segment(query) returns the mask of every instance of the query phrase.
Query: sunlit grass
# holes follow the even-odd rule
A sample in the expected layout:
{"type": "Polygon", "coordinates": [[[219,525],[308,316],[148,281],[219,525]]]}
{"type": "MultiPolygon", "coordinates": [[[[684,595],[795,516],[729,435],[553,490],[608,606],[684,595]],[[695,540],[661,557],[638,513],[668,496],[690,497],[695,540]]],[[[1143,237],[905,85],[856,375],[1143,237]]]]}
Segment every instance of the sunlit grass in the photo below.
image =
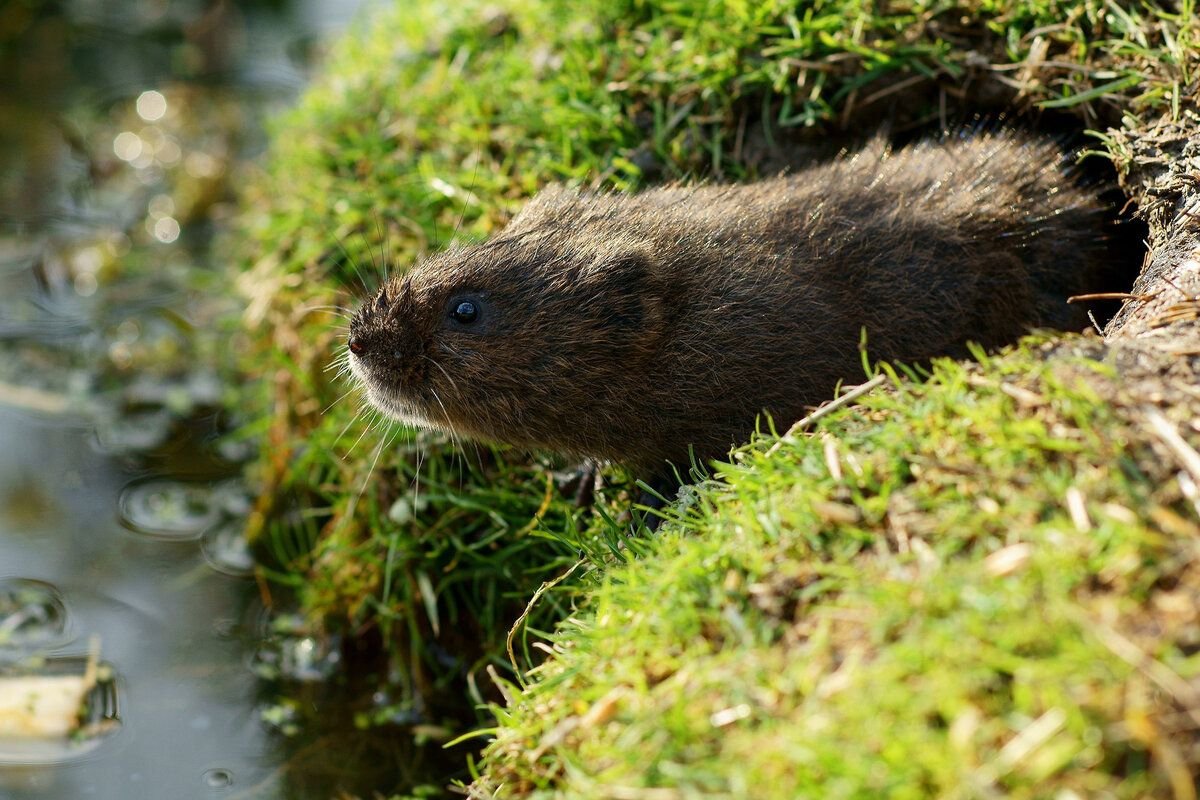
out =
{"type": "Polygon", "coordinates": [[[1170,721],[1194,694],[1196,627],[1195,514],[1136,405],[1118,403],[1114,369],[1097,344],[1069,343],[1050,360],[1033,343],[981,366],[940,362],[927,382],[894,382],[768,454],[772,440],[740,450],[702,489],[700,502],[681,523],[664,527],[642,558],[611,569],[582,612],[548,638],[555,655],[514,702],[498,708],[498,739],[487,748],[479,788],[503,797],[558,796],[666,796],[796,797],[1164,796],[1190,781],[1196,762],[1188,735],[1169,732],[1170,721]]]}

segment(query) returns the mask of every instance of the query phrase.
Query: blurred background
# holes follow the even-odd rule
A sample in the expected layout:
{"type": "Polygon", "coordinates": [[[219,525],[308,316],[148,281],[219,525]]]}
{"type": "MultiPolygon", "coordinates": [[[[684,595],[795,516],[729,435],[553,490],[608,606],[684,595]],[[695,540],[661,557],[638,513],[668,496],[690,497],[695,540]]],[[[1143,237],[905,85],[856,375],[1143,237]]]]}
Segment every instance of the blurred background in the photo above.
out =
{"type": "Polygon", "coordinates": [[[246,444],[229,438],[217,365],[230,342],[220,320],[229,318],[228,268],[214,248],[237,186],[265,145],[264,121],[296,98],[326,43],[353,22],[360,0],[0,0],[0,701],[8,679],[77,670],[89,645],[99,651],[101,685],[92,695],[88,726],[71,741],[0,736],[0,796],[5,798],[322,797],[366,787],[414,785],[419,758],[355,735],[354,719],[341,711],[338,694],[354,687],[321,685],[338,660],[336,643],[308,638],[287,620],[263,611],[271,589],[253,577],[253,563],[241,534],[249,500],[236,475],[246,444]]]}

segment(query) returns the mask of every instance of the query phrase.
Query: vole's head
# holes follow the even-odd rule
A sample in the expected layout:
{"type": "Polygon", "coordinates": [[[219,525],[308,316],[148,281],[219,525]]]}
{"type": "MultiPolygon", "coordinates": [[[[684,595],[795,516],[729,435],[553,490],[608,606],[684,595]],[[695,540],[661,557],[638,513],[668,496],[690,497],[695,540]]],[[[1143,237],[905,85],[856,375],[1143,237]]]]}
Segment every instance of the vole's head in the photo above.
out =
{"type": "Polygon", "coordinates": [[[626,408],[640,373],[651,378],[650,364],[662,339],[670,308],[647,255],[616,240],[588,244],[525,233],[470,247],[449,250],[414,267],[407,275],[390,280],[354,315],[347,344],[353,373],[364,383],[371,403],[404,422],[445,429],[472,437],[604,456],[603,446],[585,442],[570,430],[585,415],[611,416],[626,408]]]}

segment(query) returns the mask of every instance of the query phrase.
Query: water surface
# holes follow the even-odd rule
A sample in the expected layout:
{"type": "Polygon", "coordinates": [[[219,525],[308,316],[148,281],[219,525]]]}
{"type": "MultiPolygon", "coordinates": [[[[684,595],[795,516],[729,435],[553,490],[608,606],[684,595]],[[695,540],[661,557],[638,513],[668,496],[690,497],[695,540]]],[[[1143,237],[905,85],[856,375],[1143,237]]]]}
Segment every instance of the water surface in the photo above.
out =
{"type": "Polygon", "coordinates": [[[213,236],[230,217],[238,175],[265,146],[262,118],[295,99],[322,44],[348,24],[358,3],[300,0],[248,3],[136,0],[35,0],[0,6],[0,70],[12,78],[0,84],[0,185],[0,677],[80,669],[90,651],[98,651],[106,693],[100,723],[75,740],[0,741],[0,797],[22,800],[69,798],[321,797],[412,783],[418,757],[406,744],[354,728],[352,707],[374,676],[340,676],[338,642],[312,637],[282,615],[277,596],[256,573],[240,527],[251,500],[237,473],[247,444],[230,440],[217,365],[231,347],[219,322],[231,313],[224,265],[211,263],[213,236]],[[288,687],[261,678],[282,672],[288,687]]]}

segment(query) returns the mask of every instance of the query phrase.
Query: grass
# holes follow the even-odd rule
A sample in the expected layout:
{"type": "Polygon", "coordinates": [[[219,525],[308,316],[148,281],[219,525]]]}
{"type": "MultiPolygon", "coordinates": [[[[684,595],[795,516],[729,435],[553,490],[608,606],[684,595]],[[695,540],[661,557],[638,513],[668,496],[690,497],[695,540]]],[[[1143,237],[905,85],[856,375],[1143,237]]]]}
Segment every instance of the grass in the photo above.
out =
{"type": "MultiPolygon", "coordinates": [[[[1151,488],[1135,474],[1075,459],[1110,457],[1129,436],[1120,413],[1083,384],[1034,386],[1046,408],[1018,414],[1011,397],[960,382],[1039,370],[1028,349],[976,372],[944,363],[931,383],[903,384],[821,424],[835,439],[805,439],[772,452],[753,448],[698,488],[688,520],[653,539],[628,539],[615,517],[627,505],[626,479],[613,473],[594,514],[571,506],[561,462],[407,432],[362,412],[362,400],[329,368],[344,341],[339,316],[383,276],[453,238],[481,239],[496,231],[540,186],[559,180],[623,191],[674,178],[753,178],[838,137],[850,143],[886,124],[899,135],[1010,107],[1064,114],[1072,126],[1124,131],[1098,140],[1097,149],[1126,168],[1128,137],[1161,114],[1179,115],[1195,80],[1200,40],[1193,7],[1107,2],[781,2],[510,0],[500,3],[382,5],[331,53],[325,74],[275,127],[269,161],[246,185],[230,254],[247,307],[236,349],[245,382],[235,404],[259,453],[250,472],[260,491],[251,524],[269,580],[293,588],[312,625],[379,639],[394,660],[407,702],[434,717],[499,698],[493,679],[516,686],[545,657],[543,637],[559,650],[498,713],[500,738],[488,749],[483,783],[507,797],[554,788],[586,795],[590,781],[685,791],[738,794],[738,780],[777,781],[782,764],[804,765],[806,786],[850,795],[906,785],[1016,789],[1041,785],[1005,748],[1039,719],[1047,730],[1061,761],[1040,768],[1048,781],[1099,754],[1087,774],[1153,776],[1143,755],[1113,762],[1109,727],[1127,725],[1126,741],[1145,743],[1136,718],[1106,717],[1114,694],[1089,711],[1062,700],[1079,684],[1114,693],[1142,676],[1070,615],[1112,601],[1104,623],[1114,631],[1154,594],[1143,585],[1167,548],[1141,511],[1158,507],[1186,520],[1174,499],[1135,497],[1151,488]],[[1074,480],[1088,501],[1091,534],[1063,524],[1063,494],[1074,480]],[[1023,567],[1004,579],[981,581],[989,553],[1005,548],[1023,567]],[[508,632],[534,595],[581,560],[581,565],[537,599],[516,640],[517,665],[507,655],[508,632]],[[1117,563],[1130,584],[1084,596],[1117,563]],[[823,468],[828,440],[847,459],[839,482],[823,468]],[[1133,511],[1133,523],[1107,517],[1105,502],[1133,511]],[[987,643],[988,632],[1011,624],[1013,640],[987,643]],[[952,661],[943,644],[980,641],[952,661]],[[1084,548],[1099,533],[1115,550],[1084,548]]],[[[1144,707],[1161,702],[1151,681],[1144,707]]]]}
{"type": "MultiPolygon", "coordinates": [[[[1196,545],[1200,510],[1189,501],[1137,405],[1119,401],[1117,370],[1094,340],[1042,345],[1033,341],[981,365],[940,361],[922,384],[899,379],[768,454],[772,438],[741,450],[703,486],[687,516],[662,530],[640,559],[609,569],[582,612],[547,640],[556,656],[534,671],[535,682],[497,712],[497,738],[486,749],[479,795],[513,797],[1195,797],[1196,739],[1186,716],[1196,698],[1196,545]]],[[[1185,420],[1200,410],[1194,402],[1175,411],[1185,420]]]]}

